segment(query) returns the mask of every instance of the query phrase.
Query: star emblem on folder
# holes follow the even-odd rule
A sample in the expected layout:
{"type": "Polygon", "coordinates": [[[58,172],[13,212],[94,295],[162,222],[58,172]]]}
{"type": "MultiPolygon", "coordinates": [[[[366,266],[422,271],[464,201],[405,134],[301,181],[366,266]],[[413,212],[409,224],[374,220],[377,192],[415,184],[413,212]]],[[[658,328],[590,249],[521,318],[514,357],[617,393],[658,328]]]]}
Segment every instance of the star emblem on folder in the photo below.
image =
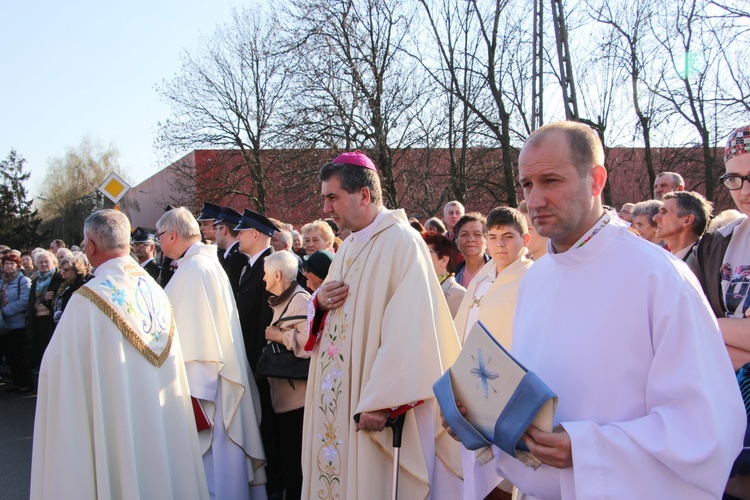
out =
{"type": "MultiPolygon", "coordinates": [[[[478,349],[477,355],[476,359],[472,354],[472,358],[477,364],[477,366],[471,369],[471,374],[479,378],[484,392],[485,399],[489,399],[489,388],[497,395],[497,390],[488,382],[496,379],[500,376],[498,373],[488,369],[486,365],[482,354],[482,350],[478,349]]],[[[493,358],[488,358],[487,365],[491,360],[493,358]]],[[[479,383],[476,388],[479,389],[479,383]]]]}

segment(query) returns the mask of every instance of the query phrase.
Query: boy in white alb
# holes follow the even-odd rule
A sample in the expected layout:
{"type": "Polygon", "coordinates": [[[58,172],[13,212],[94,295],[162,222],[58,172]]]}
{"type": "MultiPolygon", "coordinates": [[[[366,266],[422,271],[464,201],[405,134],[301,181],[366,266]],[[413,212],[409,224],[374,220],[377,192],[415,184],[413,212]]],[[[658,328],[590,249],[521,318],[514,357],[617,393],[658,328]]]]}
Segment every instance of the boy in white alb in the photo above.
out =
{"type": "MultiPolygon", "coordinates": [[[[525,217],[520,211],[507,207],[497,207],[487,216],[486,227],[487,248],[491,259],[477,274],[470,284],[455,318],[456,330],[463,345],[466,335],[480,319],[497,340],[507,349],[511,348],[512,328],[518,290],[520,283],[534,262],[526,257],[530,237],[525,217]]],[[[475,460],[476,455],[491,458],[487,451],[470,451],[461,445],[461,454],[464,479],[464,499],[483,499],[498,485],[505,491],[511,492],[512,486],[507,480],[501,486],[502,478],[496,474],[492,463],[481,465],[486,459],[475,460]]]]}

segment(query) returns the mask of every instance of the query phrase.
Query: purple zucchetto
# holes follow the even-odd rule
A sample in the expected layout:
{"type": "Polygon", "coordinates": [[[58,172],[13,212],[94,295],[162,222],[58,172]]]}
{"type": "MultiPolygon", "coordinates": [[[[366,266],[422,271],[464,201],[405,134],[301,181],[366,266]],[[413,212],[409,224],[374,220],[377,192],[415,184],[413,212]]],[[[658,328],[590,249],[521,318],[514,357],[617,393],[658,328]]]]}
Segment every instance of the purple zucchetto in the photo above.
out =
{"type": "Polygon", "coordinates": [[[337,164],[346,164],[358,166],[375,171],[377,170],[372,160],[358,150],[356,151],[343,153],[334,159],[332,163],[337,164]]]}

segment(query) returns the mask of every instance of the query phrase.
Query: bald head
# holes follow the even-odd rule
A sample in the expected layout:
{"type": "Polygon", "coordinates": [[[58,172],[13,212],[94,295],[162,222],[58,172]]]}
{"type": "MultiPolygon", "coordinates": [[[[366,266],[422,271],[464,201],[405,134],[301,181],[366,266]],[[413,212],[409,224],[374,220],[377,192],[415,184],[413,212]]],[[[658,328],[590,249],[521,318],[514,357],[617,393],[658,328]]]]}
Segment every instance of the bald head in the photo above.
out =
{"type": "Polygon", "coordinates": [[[539,147],[550,135],[561,134],[567,143],[570,157],[568,161],[575,166],[581,178],[589,174],[592,167],[596,165],[603,165],[605,160],[603,146],[596,132],[588,126],[578,122],[565,121],[548,124],[538,129],[531,134],[522,149],[539,147]]]}

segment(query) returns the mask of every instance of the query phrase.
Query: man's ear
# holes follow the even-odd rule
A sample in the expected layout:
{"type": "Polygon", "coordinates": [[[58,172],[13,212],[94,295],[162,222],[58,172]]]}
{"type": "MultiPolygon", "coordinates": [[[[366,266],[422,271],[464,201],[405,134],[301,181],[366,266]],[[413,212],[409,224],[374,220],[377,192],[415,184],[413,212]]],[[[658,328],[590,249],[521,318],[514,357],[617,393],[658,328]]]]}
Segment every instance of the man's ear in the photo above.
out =
{"type": "MultiPolygon", "coordinates": [[[[89,254],[93,256],[97,254],[98,250],[98,248],[95,241],[90,238],[88,238],[86,242],[86,251],[87,257],[89,254]]],[[[132,250],[132,246],[131,244],[131,248],[132,250]]]]}
{"type": "Polygon", "coordinates": [[[530,241],[530,235],[531,234],[527,233],[523,235],[524,247],[528,247],[528,245],[530,241]]]}
{"type": "Polygon", "coordinates": [[[607,178],[607,172],[604,166],[600,165],[595,165],[592,170],[593,185],[592,190],[592,196],[599,196],[603,190],[605,186],[607,178]]]}
{"type": "Polygon", "coordinates": [[[360,190],[361,201],[361,205],[364,206],[368,205],[371,201],[371,194],[370,189],[366,187],[362,187],[360,190]]]}
{"type": "Polygon", "coordinates": [[[683,227],[691,227],[695,219],[695,218],[694,214],[688,214],[683,222],[683,227]]]}

